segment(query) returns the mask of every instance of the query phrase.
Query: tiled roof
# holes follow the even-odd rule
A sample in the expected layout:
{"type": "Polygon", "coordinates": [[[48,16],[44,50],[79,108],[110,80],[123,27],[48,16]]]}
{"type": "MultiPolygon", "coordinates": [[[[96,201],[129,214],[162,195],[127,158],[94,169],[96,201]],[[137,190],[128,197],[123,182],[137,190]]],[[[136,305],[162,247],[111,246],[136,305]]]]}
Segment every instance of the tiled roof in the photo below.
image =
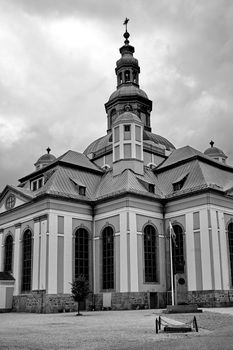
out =
{"type": "MultiPolygon", "coordinates": [[[[174,192],[173,188],[173,184],[186,175],[187,177],[181,190],[189,190],[198,186],[206,185],[206,183],[199,164],[198,160],[193,160],[189,162],[169,169],[163,172],[158,174],[158,179],[160,187],[165,197],[166,196],[174,192]]],[[[177,195],[180,191],[176,191],[177,195]]]]}
{"type": "Polygon", "coordinates": [[[60,161],[74,165],[75,165],[89,169],[98,171],[102,172],[102,170],[88,159],[86,155],[81,153],[69,150],[63,155],[56,159],[59,161],[60,161]]]}
{"type": "Polygon", "coordinates": [[[96,199],[107,197],[121,193],[128,192],[142,194],[158,198],[161,198],[162,193],[159,189],[158,184],[156,177],[150,169],[145,170],[144,176],[137,175],[129,169],[127,169],[120,174],[114,177],[112,171],[107,172],[102,179],[99,185],[95,195],[96,199]],[[140,180],[143,180],[147,182],[155,185],[155,193],[150,193],[140,180]]]}
{"type": "Polygon", "coordinates": [[[184,146],[184,147],[176,149],[175,149],[165,161],[156,168],[159,170],[169,166],[174,165],[178,162],[182,161],[187,159],[198,155],[204,157],[205,157],[203,153],[189,146],[184,146]]]}
{"type": "Polygon", "coordinates": [[[62,166],[58,166],[56,170],[48,180],[44,186],[36,192],[38,196],[45,194],[51,194],[69,198],[75,198],[80,199],[82,198],[86,200],[93,200],[95,191],[99,183],[102,176],[94,173],[79,169],[75,169],[62,166]],[[80,195],[76,183],[80,186],[86,186],[86,195],[84,196],[80,195]]]}
{"type": "Polygon", "coordinates": [[[84,154],[87,155],[91,153],[94,153],[111,145],[112,145],[112,133],[110,133],[94,141],[85,149],[84,154]]]}

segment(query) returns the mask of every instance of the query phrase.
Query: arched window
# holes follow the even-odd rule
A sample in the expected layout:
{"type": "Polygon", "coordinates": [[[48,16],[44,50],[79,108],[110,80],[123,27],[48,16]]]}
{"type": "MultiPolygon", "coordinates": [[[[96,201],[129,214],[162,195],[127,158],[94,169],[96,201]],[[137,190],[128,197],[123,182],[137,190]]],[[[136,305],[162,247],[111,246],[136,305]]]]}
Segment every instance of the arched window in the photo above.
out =
{"type": "Polygon", "coordinates": [[[32,268],[32,234],[30,230],[26,230],[24,233],[23,238],[23,260],[22,279],[22,290],[23,292],[27,292],[31,290],[31,286],[32,268]]]}
{"type": "Polygon", "coordinates": [[[151,225],[147,225],[144,230],[144,255],[145,275],[145,282],[157,282],[157,241],[156,232],[155,228],[151,225]]]}
{"type": "Polygon", "coordinates": [[[172,241],[172,250],[173,266],[173,270],[174,274],[177,273],[184,273],[184,267],[185,263],[184,256],[184,247],[183,236],[183,232],[182,228],[178,225],[173,225],[173,229],[175,234],[175,238],[172,241]]]}
{"type": "Polygon", "coordinates": [[[83,228],[80,228],[76,231],[75,236],[75,278],[76,278],[80,275],[84,275],[88,281],[89,277],[89,236],[87,231],[83,228]]]}
{"type": "Polygon", "coordinates": [[[8,235],[5,242],[5,253],[4,270],[6,272],[12,272],[12,268],[13,254],[13,237],[10,235],[8,235]]]}
{"type": "Polygon", "coordinates": [[[130,81],[130,72],[131,71],[127,70],[125,72],[125,81],[126,83],[130,81]]]}
{"type": "Polygon", "coordinates": [[[114,241],[113,230],[112,228],[108,226],[103,231],[102,237],[103,241],[103,289],[113,289],[114,287],[114,241]]]}
{"type": "Polygon", "coordinates": [[[228,226],[228,235],[229,251],[230,268],[231,287],[232,285],[233,287],[233,223],[230,223],[228,226]]]}

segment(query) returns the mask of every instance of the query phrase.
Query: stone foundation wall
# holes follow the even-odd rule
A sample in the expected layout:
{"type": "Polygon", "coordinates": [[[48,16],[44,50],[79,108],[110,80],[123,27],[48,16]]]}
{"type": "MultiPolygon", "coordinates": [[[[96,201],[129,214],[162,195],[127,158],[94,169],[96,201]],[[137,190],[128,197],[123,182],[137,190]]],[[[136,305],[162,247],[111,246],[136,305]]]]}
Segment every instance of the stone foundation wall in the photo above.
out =
{"type": "Polygon", "coordinates": [[[196,304],[200,307],[216,307],[233,306],[233,289],[228,291],[218,290],[212,291],[214,290],[200,291],[191,291],[187,293],[187,295],[186,300],[187,304],[196,304]]]}
{"type": "MultiPolygon", "coordinates": [[[[77,303],[75,302],[70,294],[56,294],[48,295],[43,289],[38,291],[33,291],[28,294],[24,294],[17,296],[13,296],[13,306],[12,311],[21,312],[44,313],[72,312],[77,310],[77,303]]],[[[89,307],[92,303],[92,294],[88,298],[85,303],[81,303],[80,309],[89,309],[89,307]]]]}
{"type": "MultiPolygon", "coordinates": [[[[39,290],[13,297],[13,311],[19,312],[46,313],[69,312],[77,311],[77,305],[70,294],[58,294],[48,295],[45,290],[39,290]]],[[[166,308],[167,304],[172,304],[169,300],[169,293],[156,293],[156,302],[152,303],[150,293],[142,292],[119,293],[113,292],[111,294],[111,310],[122,310],[156,308],[166,308]]],[[[187,293],[185,303],[190,304],[196,304],[200,307],[216,307],[233,306],[233,290],[227,291],[192,291],[187,293]]],[[[80,309],[91,310],[103,310],[103,293],[93,295],[91,293],[86,301],[80,305],[80,309]]]]}

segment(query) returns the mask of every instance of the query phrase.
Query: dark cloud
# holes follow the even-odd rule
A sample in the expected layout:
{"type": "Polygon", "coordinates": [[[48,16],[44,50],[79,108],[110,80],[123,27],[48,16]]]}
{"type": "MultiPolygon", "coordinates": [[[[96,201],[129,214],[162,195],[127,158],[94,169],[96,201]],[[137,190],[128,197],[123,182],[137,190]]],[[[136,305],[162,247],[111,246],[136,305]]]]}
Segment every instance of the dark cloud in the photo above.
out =
{"type": "Polygon", "coordinates": [[[39,0],[1,0],[0,5],[0,43],[1,47],[0,66],[1,71],[0,84],[0,160],[3,171],[0,182],[1,187],[32,171],[34,162],[44,153],[48,145],[57,157],[69,149],[83,151],[90,142],[104,134],[106,129],[106,118],[104,104],[116,86],[115,73],[115,62],[119,57],[118,49],[123,43],[123,20],[126,16],[130,18],[129,27],[131,42],[135,47],[141,68],[140,84],[153,101],[152,123],[153,131],[166,137],[178,147],[189,144],[202,151],[207,148],[211,139],[233,159],[232,121],[233,107],[232,97],[233,89],[232,77],[233,73],[233,3],[226,0],[175,0],[153,1],[131,0],[125,1],[97,0],[39,0]]]}

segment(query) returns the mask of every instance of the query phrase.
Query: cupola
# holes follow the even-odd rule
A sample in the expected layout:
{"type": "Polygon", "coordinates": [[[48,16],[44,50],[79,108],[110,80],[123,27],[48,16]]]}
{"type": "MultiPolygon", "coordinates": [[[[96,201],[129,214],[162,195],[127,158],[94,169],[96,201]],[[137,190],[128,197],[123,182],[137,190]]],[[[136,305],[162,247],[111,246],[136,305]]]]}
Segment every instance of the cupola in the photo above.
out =
{"type": "Polygon", "coordinates": [[[126,107],[126,111],[119,116],[113,123],[113,174],[117,175],[126,169],[130,169],[139,174],[143,174],[143,123],[137,115],[133,113],[126,107]]]}
{"type": "Polygon", "coordinates": [[[226,159],[228,158],[222,150],[216,147],[214,147],[214,143],[211,139],[210,146],[212,147],[210,147],[204,151],[204,154],[210,157],[215,160],[219,161],[223,163],[226,163],[226,159]]]}
{"type": "Polygon", "coordinates": [[[46,149],[47,153],[41,156],[34,165],[35,165],[35,170],[38,170],[46,166],[55,160],[56,160],[56,158],[53,154],[49,153],[51,152],[51,149],[49,147],[46,149]]]}
{"type": "Polygon", "coordinates": [[[140,118],[144,126],[145,130],[151,131],[150,120],[150,113],[152,109],[152,101],[148,99],[147,95],[139,86],[139,78],[140,68],[137,59],[133,56],[134,52],[134,47],[130,44],[129,39],[130,35],[127,29],[127,25],[128,21],[127,17],[124,23],[126,27],[125,33],[123,35],[124,39],[124,45],[119,49],[121,57],[116,63],[115,71],[117,78],[117,88],[110,96],[109,100],[105,105],[108,121],[107,129],[108,133],[112,131],[112,126],[117,117],[125,112],[125,107],[129,106],[130,110],[140,118]]]}

